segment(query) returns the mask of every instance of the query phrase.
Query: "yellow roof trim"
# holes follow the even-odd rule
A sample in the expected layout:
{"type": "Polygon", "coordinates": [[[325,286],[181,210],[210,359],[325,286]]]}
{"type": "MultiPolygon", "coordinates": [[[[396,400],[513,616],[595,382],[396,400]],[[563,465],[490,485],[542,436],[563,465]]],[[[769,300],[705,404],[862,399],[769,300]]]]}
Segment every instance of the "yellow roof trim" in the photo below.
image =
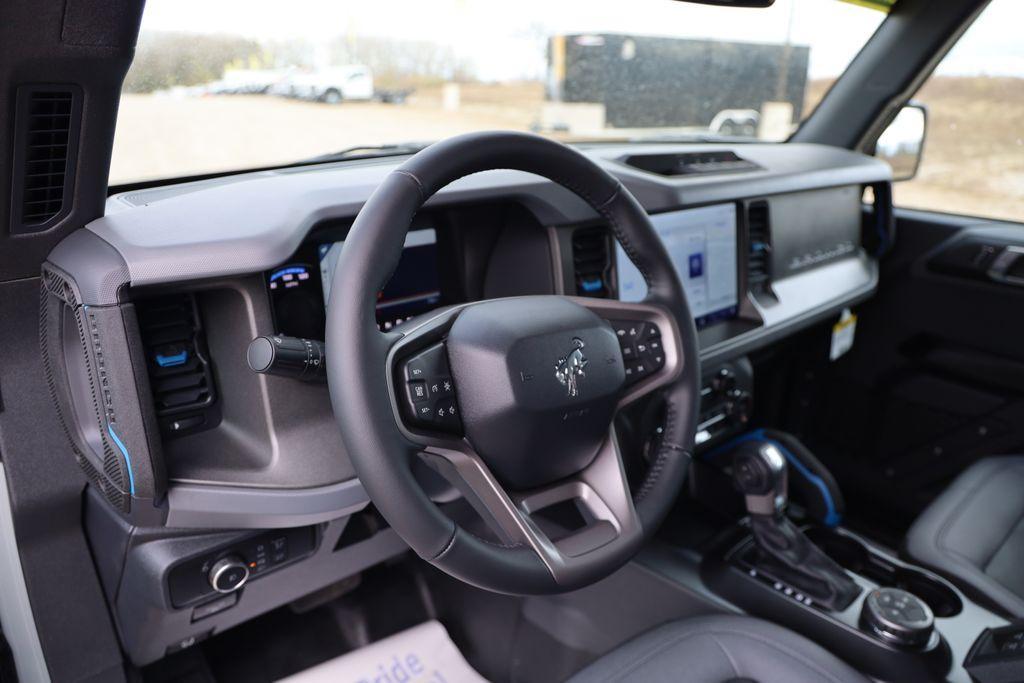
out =
{"type": "Polygon", "coordinates": [[[842,2],[860,6],[888,13],[896,2],[896,0],[839,0],[842,2]]]}

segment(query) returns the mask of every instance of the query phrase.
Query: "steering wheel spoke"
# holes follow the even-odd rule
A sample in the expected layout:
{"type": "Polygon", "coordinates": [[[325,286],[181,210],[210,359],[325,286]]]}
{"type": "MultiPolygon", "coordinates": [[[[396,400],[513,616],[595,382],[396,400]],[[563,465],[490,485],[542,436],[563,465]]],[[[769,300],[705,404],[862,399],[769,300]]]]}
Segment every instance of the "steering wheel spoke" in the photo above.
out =
{"type": "Polygon", "coordinates": [[[638,545],[642,538],[642,528],[633,503],[614,432],[611,430],[592,462],[577,474],[557,483],[525,491],[507,491],[467,441],[453,448],[436,445],[425,447],[419,455],[459,490],[503,544],[524,546],[534,552],[559,584],[572,585],[577,576],[591,566],[596,556],[623,552],[622,546],[638,545]],[[580,523],[571,529],[543,516],[544,511],[565,505],[574,506],[580,523]]]}

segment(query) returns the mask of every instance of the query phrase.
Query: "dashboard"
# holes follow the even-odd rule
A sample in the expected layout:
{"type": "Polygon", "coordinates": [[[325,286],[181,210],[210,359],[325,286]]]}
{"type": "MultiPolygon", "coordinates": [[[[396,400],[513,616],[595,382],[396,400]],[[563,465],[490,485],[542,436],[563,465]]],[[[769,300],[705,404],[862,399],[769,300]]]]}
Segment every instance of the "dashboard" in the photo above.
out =
{"type": "MultiPolygon", "coordinates": [[[[260,172],[128,192],[109,197],[106,215],[58,244],[44,266],[44,332],[55,373],[54,394],[82,469],[91,483],[84,519],[96,556],[117,558],[99,567],[126,651],[138,665],[148,663],[189,642],[232,626],[403,551],[405,545],[377,518],[344,450],[325,385],[254,373],[246,363],[246,348],[255,336],[292,337],[312,343],[324,339],[325,301],[345,294],[332,288],[331,276],[353,219],[374,188],[403,160],[377,159],[260,172]],[[239,578],[249,576],[223,594],[214,584],[239,578]]],[[[878,284],[877,253],[891,240],[890,171],[886,164],[846,150],[801,144],[698,145],[638,144],[583,146],[582,151],[621,180],[644,206],[678,270],[694,314],[705,378],[699,441],[705,448],[743,428],[754,388],[749,355],[870,297],[878,284]],[[723,155],[747,161],[739,171],[722,169],[723,155]]],[[[399,264],[378,295],[377,323],[382,331],[400,331],[409,320],[444,306],[506,296],[557,294],[638,301],[646,294],[643,280],[598,215],[573,193],[536,175],[504,170],[476,174],[446,186],[426,204],[411,226],[399,264]]],[[[437,501],[452,500],[452,490],[425,474],[423,484],[437,501]]]]}

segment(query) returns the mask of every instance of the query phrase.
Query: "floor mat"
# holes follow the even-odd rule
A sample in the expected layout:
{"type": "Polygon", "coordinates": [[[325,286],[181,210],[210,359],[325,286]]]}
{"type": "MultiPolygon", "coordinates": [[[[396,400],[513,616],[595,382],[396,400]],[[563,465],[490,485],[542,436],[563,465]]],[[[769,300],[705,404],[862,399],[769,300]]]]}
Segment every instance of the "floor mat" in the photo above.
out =
{"type": "Polygon", "coordinates": [[[371,644],[284,679],[280,683],[487,683],[484,679],[470,667],[452,641],[444,627],[438,621],[430,621],[371,644]]]}

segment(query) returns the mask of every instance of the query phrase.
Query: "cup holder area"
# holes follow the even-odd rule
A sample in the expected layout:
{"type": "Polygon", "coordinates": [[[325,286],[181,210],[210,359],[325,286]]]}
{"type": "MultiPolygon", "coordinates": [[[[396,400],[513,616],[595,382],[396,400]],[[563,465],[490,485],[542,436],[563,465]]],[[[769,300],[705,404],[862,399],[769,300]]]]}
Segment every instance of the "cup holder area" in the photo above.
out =
{"type": "Polygon", "coordinates": [[[928,604],[937,618],[947,618],[959,614],[963,608],[962,601],[954,590],[944,582],[922,571],[902,563],[872,550],[857,538],[821,527],[814,527],[806,530],[807,536],[828,556],[847,570],[866,578],[884,587],[896,587],[912,593],[928,604]]]}

